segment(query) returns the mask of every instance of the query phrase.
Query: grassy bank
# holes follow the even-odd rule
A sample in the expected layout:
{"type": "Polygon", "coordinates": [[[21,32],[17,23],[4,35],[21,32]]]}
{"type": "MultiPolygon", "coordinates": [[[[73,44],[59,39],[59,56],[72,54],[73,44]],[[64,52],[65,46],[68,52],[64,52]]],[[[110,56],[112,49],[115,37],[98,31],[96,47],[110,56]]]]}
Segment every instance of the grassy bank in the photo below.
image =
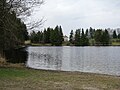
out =
{"type": "Polygon", "coordinates": [[[120,46],[120,42],[112,42],[112,46],[120,46]]]}
{"type": "Polygon", "coordinates": [[[24,63],[15,64],[11,63],[8,63],[5,58],[4,58],[0,56],[0,68],[12,68],[10,67],[15,68],[25,68],[25,67],[24,63]]]}
{"type": "Polygon", "coordinates": [[[67,72],[51,71],[36,70],[25,68],[0,68],[0,90],[120,90],[120,77],[112,76],[102,75],[86,73],[71,72],[67,72]]]}
{"type": "MultiPolygon", "coordinates": [[[[41,44],[32,43],[28,45],[32,46],[53,46],[50,44],[42,44],[41,44]]],[[[120,46],[120,42],[112,42],[111,45],[107,45],[110,46],[120,46]]],[[[75,46],[75,45],[68,43],[63,43],[62,46],[75,46]]],[[[89,47],[90,46],[98,46],[94,44],[96,43],[90,43],[89,47]]]]}
{"type": "Polygon", "coordinates": [[[93,74],[88,73],[72,72],[66,72],[54,71],[36,70],[27,68],[22,64],[15,64],[7,63],[4,58],[0,58],[0,90],[120,90],[120,77],[114,76],[105,75],[93,74]]]}

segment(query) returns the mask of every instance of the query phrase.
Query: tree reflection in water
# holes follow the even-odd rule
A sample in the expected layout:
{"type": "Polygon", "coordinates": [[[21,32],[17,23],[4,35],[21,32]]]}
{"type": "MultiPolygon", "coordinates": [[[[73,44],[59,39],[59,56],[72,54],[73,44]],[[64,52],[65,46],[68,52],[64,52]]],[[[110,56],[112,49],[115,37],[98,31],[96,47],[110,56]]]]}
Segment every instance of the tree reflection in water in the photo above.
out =
{"type": "Polygon", "coordinates": [[[52,54],[48,54],[42,53],[31,52],[29,55],[30,59],[32,60],[33,64],[37,64],[39,68],[40,67],[43,67],[41,66],[48,68],[48,69],[51,68],[55,68],[57,70],[61,70],[62,60],[62,58],[58,55],[53,56],[52,54]],[[39,62],[38,63],[38,61],[39,61],[39,62]]]}

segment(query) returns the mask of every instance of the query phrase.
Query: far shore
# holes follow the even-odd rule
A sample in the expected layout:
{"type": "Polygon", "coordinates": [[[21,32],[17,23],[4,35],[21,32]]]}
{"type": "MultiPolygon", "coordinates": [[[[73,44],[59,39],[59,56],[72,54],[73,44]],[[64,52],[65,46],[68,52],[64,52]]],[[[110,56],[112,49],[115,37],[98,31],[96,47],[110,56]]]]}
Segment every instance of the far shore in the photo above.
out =
{"type": "MultiPolygon", "coordinates": [[[[53,46],[51,44],[47,44],[35,43],[31,43],[29,44],[25,44],[28,46],[53,46]]],[[[114,42],[110,45],[87,45],[90,46],[120,46],[120,43],[116,43],[114,42]]],[[[62,46],[74,46],[76,45],[64,43],[63,42],[62,46]]],[[[83,46],[78,46],[81,47],[83,46]]]]}

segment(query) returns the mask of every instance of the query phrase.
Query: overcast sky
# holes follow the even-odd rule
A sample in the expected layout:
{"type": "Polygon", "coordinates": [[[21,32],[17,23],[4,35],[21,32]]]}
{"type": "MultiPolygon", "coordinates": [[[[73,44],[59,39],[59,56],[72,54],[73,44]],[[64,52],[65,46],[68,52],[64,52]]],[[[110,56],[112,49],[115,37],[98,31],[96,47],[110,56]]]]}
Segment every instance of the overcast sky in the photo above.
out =
{"type": "Polygon", "coordinates": [[[43,27],[47,28],[48,27],[55,27],[57,25],[61,25],[63,29],[64,34],[69,35],[69,34],[72,28],[74,30],[80,28],[87,28],[91,27],[96,28],[116,28],[120,27],[120,0],[45,0],[44,6],[43,4],[40,8],[36,8],[35,7],[34,12],[32,16],[32,19],[37,20],[39,17],[39,19],[43,16],[46,21],[43,27]]]}

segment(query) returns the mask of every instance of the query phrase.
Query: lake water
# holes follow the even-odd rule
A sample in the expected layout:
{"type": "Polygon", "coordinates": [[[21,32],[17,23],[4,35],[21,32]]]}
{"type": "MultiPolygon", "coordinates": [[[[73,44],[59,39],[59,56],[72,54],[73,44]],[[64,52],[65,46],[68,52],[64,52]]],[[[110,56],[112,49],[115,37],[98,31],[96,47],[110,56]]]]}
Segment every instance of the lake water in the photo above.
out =
{"type": "Polygon", "coordinates": [[[67,46],[61,47],[33,47],[31,46],[27,48],[28,55],[28,59],[26,63],[27,66],[31,68],[38,69],[52,70],[69,71],[76,71],[85,72],[98,73],[103,74],[116,75],[120,75],[120,47],[71,47],[67,46]]]}

